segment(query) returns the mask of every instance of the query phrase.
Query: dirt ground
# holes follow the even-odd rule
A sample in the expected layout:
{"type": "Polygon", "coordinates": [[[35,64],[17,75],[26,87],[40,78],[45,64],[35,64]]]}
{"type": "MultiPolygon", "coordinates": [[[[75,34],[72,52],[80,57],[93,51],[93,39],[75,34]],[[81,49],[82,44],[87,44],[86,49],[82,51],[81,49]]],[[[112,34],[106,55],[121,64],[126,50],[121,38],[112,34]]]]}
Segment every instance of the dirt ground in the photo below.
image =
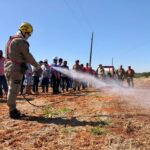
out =
{"type": "MultiPolygon", "coordinates": [[[[10,119],[8,116],[8,109],[5,100],[0,100],[0,150],[70,150],[150,150],[150,107],[142,107],[130,104],[125,99],[132,101],[133,97],[126,97],[126,98],[110,93],[108,88],[98,90],[90,89],[78,92],[72,92],[56,95],[52,95],[50,90],[49,94],[45,94],[26,96],[31,102],[37,105],[45,105],[45,107],[41,108],[34,107],[27,103],[22,96],[18,96],[17,103],[17,108],[27,115],[27,117],[17,120],[10,119]]],[[[135,79],[135,88],[140,89],[150,89],[150,78],[141,78],[139,79],[135,79]]]]}

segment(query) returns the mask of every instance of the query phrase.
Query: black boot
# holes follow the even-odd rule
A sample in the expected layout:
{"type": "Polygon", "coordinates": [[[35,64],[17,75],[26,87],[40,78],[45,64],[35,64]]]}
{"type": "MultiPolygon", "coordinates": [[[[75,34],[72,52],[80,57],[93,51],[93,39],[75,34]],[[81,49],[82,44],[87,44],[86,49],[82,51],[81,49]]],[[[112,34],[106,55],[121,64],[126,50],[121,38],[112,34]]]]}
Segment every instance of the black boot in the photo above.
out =
{"type": "Polygon", "coordinates": [[[15,119],[20,119],[21,117],[25,117],[25,115],[20,113],[20,111],[16,109],[15,109],[9,112],[9,114],[10,118],[15,119]]]}

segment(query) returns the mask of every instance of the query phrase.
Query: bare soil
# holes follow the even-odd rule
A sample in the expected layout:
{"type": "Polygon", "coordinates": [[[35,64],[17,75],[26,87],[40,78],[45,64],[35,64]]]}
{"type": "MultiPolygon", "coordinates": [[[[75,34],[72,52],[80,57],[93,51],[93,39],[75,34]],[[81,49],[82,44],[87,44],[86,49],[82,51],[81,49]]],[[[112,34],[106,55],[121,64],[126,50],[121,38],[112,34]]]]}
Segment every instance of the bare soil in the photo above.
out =
{"type": "MultiPolygon", "coordinates": [[[[150,150],[150,108],[133,105],[129,104],[123,97],[110,93],[108,88],[97,90],[91,89],[75,92],[70,91],[67,93],[56,95],[52,95],[51,91],[47,94],[34,95],[26,96],[31,102],[37,105],[45,105],[45,107],[34,107],[26,102],[22,96],[18,96],[17,103],[17,107],[21,112],[25,113],[27,117],[17,120],[10,119],[8,115],[8,110],[5,99],[0,100],[0,150],[63,150],[150,150]]],[[[141,78],[139,79],[135,79],[135,88],[140,89],[150,89],[150,79],[146,78],[141,78]]],[[[127,98],[132,101],[133,97],[127,98]]]]}

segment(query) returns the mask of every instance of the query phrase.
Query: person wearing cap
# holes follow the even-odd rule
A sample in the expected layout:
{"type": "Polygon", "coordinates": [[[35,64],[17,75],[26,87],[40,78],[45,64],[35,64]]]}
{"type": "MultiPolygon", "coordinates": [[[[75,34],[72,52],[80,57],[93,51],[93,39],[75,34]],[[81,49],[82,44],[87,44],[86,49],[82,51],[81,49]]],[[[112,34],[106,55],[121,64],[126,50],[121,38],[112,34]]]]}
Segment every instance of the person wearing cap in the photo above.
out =
{"type": "Polygon", "coordinates": [[[128,86],[128,87],[132,87],[133,88],[134,87],[134,83],[133,79],[135,72],[131,67],[132,66],[128,66],[128,70],[126,71],[126,75],[128,86]]]}
{"type": "Polygon", "coordinates": [[[33,29],[32,25],[31,24],[27,22],[23,22],[20,26],[18,31],[15,36],[10,36],[10,37],[6,45],[6,58],[5,69],[4,67],[6,77],[9,87],[7,97],[7,104],[9,108],[9,114],[10,118],[17,119],[18,119],[24,116],[24,115],[20,113],[20,112],[16,107],[16,98],[20,90],[22,78],[27,69],[28,69],[26,64],[28,63],[37,68],[40,68],[39,64],[37,62],[32,55],[29,50],[29,43],[27,42],[28,38],[32,35],[33,29]]]}
{"type": "Polygon", "coordinates": [[[8,87],[5,75],[4,74],[4,68],[5,58],[3,56],[3,52],[4,51],[0,50],[0,98],[3,98],[2,86],[4,90],[6,95],[7,95],[8,89],[8,87]]]}

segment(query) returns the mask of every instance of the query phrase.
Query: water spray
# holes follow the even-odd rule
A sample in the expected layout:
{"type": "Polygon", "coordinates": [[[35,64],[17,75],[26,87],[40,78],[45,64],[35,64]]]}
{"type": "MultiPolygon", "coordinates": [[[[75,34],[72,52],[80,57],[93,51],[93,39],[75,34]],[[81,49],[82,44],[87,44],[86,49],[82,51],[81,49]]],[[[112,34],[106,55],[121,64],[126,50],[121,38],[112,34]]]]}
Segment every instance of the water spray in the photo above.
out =
{"type": "Polygon", "coordinates": [[[124,97],[122,98],[130,103],[137,104],[135,105],[150,107],[150,93],[145,89],[133,89],[125,87],[120,86],[115,80],[110,80],[110,82],[108,83],[102,80],[101,80],[94,76],[83,72],[79,72],[74,70],[70,70],[59,67],[54,67],[52,68],[59,72],[67,76],[72,79],[77,81],[86,83],[90,83],[90,84],[93,88],[98,89],[107,88],[107,91],[110,93],[115,94],[119,96],[124,97]],[[132,101],[128,100],[127,101],[127,97],[131,97],[130,96],[134,99],[132,101]]]}

